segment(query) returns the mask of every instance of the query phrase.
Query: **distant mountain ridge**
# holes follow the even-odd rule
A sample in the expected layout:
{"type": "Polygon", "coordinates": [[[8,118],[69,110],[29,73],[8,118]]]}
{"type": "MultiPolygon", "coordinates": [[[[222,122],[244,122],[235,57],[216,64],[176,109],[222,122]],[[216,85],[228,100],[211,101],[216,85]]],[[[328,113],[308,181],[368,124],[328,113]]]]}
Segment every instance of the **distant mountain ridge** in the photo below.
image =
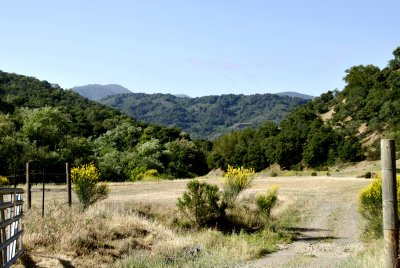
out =
{"type": "Polygon", "coordinates": [[[101,85],[99,84],[91,84],[87,85],[74,87],[71,90],[76,92],[82,96],[83,96],[89,99],[98,101],[99,100],[107,97],[110,96],[118,94],[123,94],[132,93],[130,90],[120,85],[116,84],[101,85]]]}
{"type": "Polygon", "coordinates": [[[295,108],[308,102],[309,100],[273,94],[238,95],[232,94],[213,96],[196,97],[196,98],[179,97],[169,94],[160,94],[131,93],[110,96],[104,99],[100,100],[101,103],[118,109],[126,114],[143,121],[160,124],[172,127],[178,127],[186,131],[194,138],[214,139],[233,130],[241,129],[244,127],[258,127],[262,121],[269,120],[276,122],[280,122],[286,114],[295,108]]]}
{"type": "Polygon", "coordinates": [[[282,92],[276,93],[277,95],[282,96],[287,96],[295,98],[297,97],[299,98],[311,100],[315,98],[315,96],[313,96],[309,95],[296,92],[293,92],[290,91],[286,92],[282,92]]]}

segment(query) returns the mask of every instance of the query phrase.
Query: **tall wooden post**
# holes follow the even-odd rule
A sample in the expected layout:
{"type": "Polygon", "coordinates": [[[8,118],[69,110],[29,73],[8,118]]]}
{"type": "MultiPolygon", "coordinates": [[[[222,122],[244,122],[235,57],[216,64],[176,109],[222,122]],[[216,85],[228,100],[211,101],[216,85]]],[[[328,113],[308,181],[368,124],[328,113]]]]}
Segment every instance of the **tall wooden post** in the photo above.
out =
{"type": "Polygon", "coordinates": [[[43,169],[42,174],[42,218],[44,218],[44,214],[45,200],[45,181],[44,176],[45,174],[43,169]]]}
{"type": "Polygon", "coordinates": [[[67,185],[68,199],[68,203],[70,207],[72,204],[72,198],[71,181],[71,177],[69,163],[66,163],[66,179],[67,185]]]}
{"type": "Polygon", "coordinates": [[[396,177],[395,141],[394,140],[382,139],[381,142],[381,157],[382,179],[382,193],[383,215],[384,246],[384,267],[389,268],[394,268],[398,267],[398,236],[399,232],[398,225],[397,190],[396,177]]]}
{"type": "Polygon", "coordinates": [[[29,162],[27,162],[26,165],[26,186],[27,202],[27,208],[30,209],[31,207],[31,188],[29,172],[29,162]]]}

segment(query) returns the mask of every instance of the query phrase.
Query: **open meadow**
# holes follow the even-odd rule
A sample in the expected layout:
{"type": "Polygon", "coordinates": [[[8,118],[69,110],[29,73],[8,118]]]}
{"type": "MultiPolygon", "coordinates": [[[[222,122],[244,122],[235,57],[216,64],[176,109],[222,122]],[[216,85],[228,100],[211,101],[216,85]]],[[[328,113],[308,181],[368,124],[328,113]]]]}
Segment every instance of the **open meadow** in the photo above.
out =
{"type": "MultiPolygon", "coordinates": [[[[242,233],[227,234],[211,229],[191,230],[183,228],[176,205],[177,198],[181,197],[189,180],[167,180],[129,183],[110,183],[111,191],[107,199],[95,204],[83,212],[78,209],[76,196],[72,197],[74,205],[70,209],[67,204],[67,193],[64,185],[46,185],[45,200],[45,218],[41,217],[42,192],[39,185],[33,187],[32,199],[34,207],[29,211],[25,210],[24,227],[24,244],[30,257],[24,258],[23,263],[35,263],[36,267],[285,267],[320,267],[345,266],[348,261],[369,249],[361,240],[362,221],[357,211],[357,194],[364,187],[369,184],[370,180],[352,177],[318,176],[300,176],[270,177],[265,173],[261,173],[256,176],[249,189],[241,194],[240,199],[244,200],[261,192],[273,185],[279,185],[278,204],[272,212],[272,218],[276,219],[271,231],[260,234],[242,233]]],[[[221,174],[213,174],[199,179],[223,187],[223,181],[221,174]]]]}

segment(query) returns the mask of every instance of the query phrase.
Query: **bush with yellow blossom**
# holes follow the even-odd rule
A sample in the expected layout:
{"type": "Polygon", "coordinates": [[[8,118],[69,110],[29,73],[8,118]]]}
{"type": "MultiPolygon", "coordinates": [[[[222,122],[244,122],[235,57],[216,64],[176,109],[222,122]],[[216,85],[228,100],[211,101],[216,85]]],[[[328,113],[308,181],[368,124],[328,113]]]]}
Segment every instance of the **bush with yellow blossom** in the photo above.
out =
{"type": "MultiPolygon", "coordinates": [[[[376,237],[382,236],[383,225],[382,224],[382,177],[381,173],[378,173],[370,184],[362,190],[360,192],[358,198],[359,207],[359,211],[363,218],[367,220],[366,233],[376,237]]],[[[400,188],[399,190],[400,182],[400,175],[397,175],[397,189],[398,208],[400,204],[400,188]]]]}
{"type": "Polygon", "coordinates": [[[223,192],[224,197],[224,201],[229,208],[233,208],[235,204],[237,198],[240,193],[244,190],[249,187],[250,184],[253,180],[255,176],[255,172],[253,168],[248,169],[243,167],[235,168],[229,165],[227,171],[224,175],[224,194],[223,192]]]}
{"type": "Polygon", "coordinates": [[[84,209],[96,202],[105,199],[109,195],[110,189],[107,183],[103,183],[99,182],[100,173],[92,162],[91,164],[82,165],[78,167],[71,169],[71,173],[73,188],[83,208],[84,209]]]}

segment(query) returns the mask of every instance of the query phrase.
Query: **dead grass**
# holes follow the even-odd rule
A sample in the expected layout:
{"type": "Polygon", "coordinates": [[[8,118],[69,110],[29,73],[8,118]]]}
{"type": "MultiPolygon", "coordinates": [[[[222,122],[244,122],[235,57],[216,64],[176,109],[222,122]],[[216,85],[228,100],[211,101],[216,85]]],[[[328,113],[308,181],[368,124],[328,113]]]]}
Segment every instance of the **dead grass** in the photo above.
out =
{"type": "Polygon", "coordinates": [[[43,255],[58,257],[61,253],[64,259],[68,260],[73,266],[82,267],[106,267],[134,251],[146,251],[152,254],[168,256],[188,246],[192,243],[190,239],[184,239],[169,229],[143,217],[134,211],[134,204],[128,202],[123,204],[104,202],[93,206],[84,212],[75,207],[70,208],[64,204],[53,200],[47,207],[45,218],[42,218],[38,211],[32,210],[25,213],[24,224],[25,231],[24,240],[25,247],[39,266],[42,265],[46,267],[46,259],[43,255]]]}
{"type": "MultiPolygon", "coordinates": [[[[84,213],[74,206],[70,208],[66,205],[67,193],[64,186],[51,185],[45,187],[52,190],[46,193],[45,219],[41,218],[41,193],[38,185],[32,195],[34,208],[28,212],[25,208],[24,227],[24,244],[32,259],[38,267],[107,267],[111,266],[122,267],[231,267],[269,252],[276,250],[277,243],[289,242],[291,238],[290,234],[281,231],[279,226],[288,227],[300,220],[296,202],[306,195],[315,193],[324,194],[356,184],[368,184],[367,180],[348,178],[336,178],[324,176],[280,177],[273,178],[261,174],[256,177],[251,188],[243,193],[243,199],[276,184],[280,187],[278,195],[280,200],[279,206],[272,213],[273,217],[281,219],[274,228],[251,234],[245,233],[238,233],[226,235],[214,230],[190,231],[181,230],[176,224],[178,217],[176,210],[176,199],[182,195],[188,180],[123,183],[111,183],[111,192],[109,198],[91,207],[84,213]]],[[[222,178],[217,175],[212,174],[202,179],[222,187],[222,178]]],[[[75,196],[72,201],[76,204],[77,200],[75,196]]]]}
{"type": "MultiPolygon", "coordinates": [[[[97,267],[220,267],[233,266],[266,253],[274,251],[278,242],[288,242],[291,238],[290,234],[273,231],[269,229],[252,234],[244,233],[230,234],[226,235],[214,230],[190,231],[180,229],[177,224],[179,219],[175,204],[177,197],[181,197],[188,180],[172,181],[140,182],[132,183],[111,183],[111,192],[109,198],[94,205],[85,211],[80,210],[78,206],[74,204],[71,208],[66,204],[67,194],[64,185],[46,185],[45,200],[46,200],[45,217],[41,218],[41,197],[40,186],[35,187],[32,195],[33,205],[31,210],[25,212],[24,223],[24,245],[28,254],[26,259],[34,262],[37,267],[97,267]]],[[[221,186],[223,180],[219,177],[203,179],[221,186]]],[[[77,205],[77,200],[74,195],[73,202],[77,205]]],[[[22,263],[16,266],[23,267],[22,263]]]]}

